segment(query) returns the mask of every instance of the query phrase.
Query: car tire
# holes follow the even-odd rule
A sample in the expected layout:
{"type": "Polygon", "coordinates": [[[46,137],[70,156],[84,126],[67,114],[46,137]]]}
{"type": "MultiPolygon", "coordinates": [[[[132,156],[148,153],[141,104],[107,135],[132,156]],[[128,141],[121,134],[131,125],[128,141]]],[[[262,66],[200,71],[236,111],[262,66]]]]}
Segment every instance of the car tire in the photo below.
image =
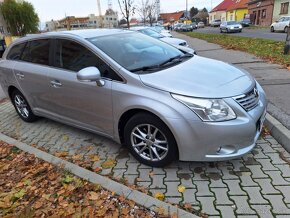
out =
{"type": "Polygon", "coordinates": [[[32,111],[26,99],[20,91],[16,90],[12,92],[11,99],[16,111],[21,119],[26,122],[33,122],[37,120],[38,118],[32,111]]]}
{"type": "Polygon", "coordinates": [[[242,31],[243,30],[239,30],[240,34],[242,31]]]}
{"type": "Polygon", "coordinates": [[[274,27],[272,25],[270,31],[273,32],[275,32],[274,27]]]}
{"type": "Polygon", "coordinates": [[[169,164],[178,158],[178,151],[175,139],[173,135],[167,126],[158,118],[148,113],[138,113],[131,118],[126,124],[124,130],[124,140],[130,152],[137,160],[146,165],[154,167],[163,167],[169,164]]]}
{"type": "Polygon", "coordinates": [[[288,32],[288,28],[287,25],[284,29],[284,32],[287,33],[288,32]]]}
{"type": "Polygon", "coordinates": [[[223,33],[223,31],[220,27],[220,33],[223,33]]]}
{"type": "Polygon", "coordinates": [[[229,33],[228,27],[226,30],[226,33],[229,33]]]}

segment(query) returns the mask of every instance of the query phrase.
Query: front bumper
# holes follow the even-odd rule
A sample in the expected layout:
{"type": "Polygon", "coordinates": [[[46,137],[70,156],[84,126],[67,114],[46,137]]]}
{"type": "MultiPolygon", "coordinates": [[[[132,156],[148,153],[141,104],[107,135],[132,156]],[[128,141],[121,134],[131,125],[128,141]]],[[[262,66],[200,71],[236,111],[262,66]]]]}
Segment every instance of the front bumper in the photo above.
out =
{"type": "Polygon", "coordinates": [[[222,161],[237,158],[244,155],[249,152],[254,148],[255,144],[259,137],[261,132],[266,113],[266,107],[267,103],[265,93],[259,85],[260,97],[258,105],[253,109],[251,111],[247,112],[231,98],[225,99],[229,105],[233,108],[237,115],[237,119],[223,122],[206,122],[189,120],[185,121],[177,120],[171,120],[174,124],[174,135],[178,144],[179,154],[179,159],[183,161],[222,161]]]}
{"type": "Polygon", "coordinates": [[[237,28],[233,29],[228,29],[229,32],[238,32],[242,30],[242,28],[237,28]]]}

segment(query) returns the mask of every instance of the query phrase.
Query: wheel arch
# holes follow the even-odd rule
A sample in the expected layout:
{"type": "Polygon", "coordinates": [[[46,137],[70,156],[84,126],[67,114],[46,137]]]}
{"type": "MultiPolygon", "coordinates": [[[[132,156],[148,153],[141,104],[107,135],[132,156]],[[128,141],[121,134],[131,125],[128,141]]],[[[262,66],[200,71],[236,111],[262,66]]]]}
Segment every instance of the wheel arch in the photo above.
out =
{"type": "Polygon", "coordinates": [[[174,138],[175,142],[177,146],[178,153],[178,157],[176,158],[179,158],[179,149],[176,137],[175,137],[174,133],[171,128],[170,125],[161,118],[155,113],[151,111],[145,109],[137,108],[133,108],[135,109],[130,109],[126,111],[121,115],[119,120],[118,123],[118,134],[121,144],[124,145],[124,136],[123,138],[124,133],[124,129],[126,124],[129,120],[130,118],[139,113],[146,113],[151,115],[155,117],[165,124],[170,131],[174,138]]]}

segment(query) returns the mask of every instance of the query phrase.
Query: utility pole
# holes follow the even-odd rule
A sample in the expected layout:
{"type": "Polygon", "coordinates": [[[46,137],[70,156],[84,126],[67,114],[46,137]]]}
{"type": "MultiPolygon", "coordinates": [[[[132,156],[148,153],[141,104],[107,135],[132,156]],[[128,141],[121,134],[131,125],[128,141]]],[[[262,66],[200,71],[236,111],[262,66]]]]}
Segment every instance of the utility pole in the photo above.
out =
{"type": "Polygon", "coordinates": [[[103,25],[103,20],[101,8],[100,0],[97,0],[98,11],[99,13],[100,26],[102,29],[103,25]]]}
{"type": "Polygon", "coordinates": [[[188,20],[188,0],[186,0],[186,20],[188,20]]]}

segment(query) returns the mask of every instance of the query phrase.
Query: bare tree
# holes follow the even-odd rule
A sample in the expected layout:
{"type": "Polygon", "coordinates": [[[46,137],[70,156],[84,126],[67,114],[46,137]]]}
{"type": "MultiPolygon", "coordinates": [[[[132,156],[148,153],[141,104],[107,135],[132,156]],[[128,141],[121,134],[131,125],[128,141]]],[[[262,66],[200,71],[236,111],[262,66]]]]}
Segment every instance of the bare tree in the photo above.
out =
{"type": "Polygon", "coordinates": [[[148,12],[149,6],[149,0],[141,0],[141,4],[138,8],[137,6],[137,11],[141,17],[142,20],[144,24],[144,26],[148,17],[149,11],[148,12]]]}
{"type": "Polygon", "coordinates": [[[157,12],[156,2],[157,1],[153,0],[148,4],[148,17],[150,25],[151,27],[152,25],[156,18],[156,22],[158,19],[156,16],[157,12]]]}
{"type": "Polygon", "coordinates": [[[134,0],[118,0],[119,5],[120,9],[121,12],[127,23],[127,28],[130,28],[130,17],[134,15],[135,13],[135,9],[136,9],[134,5],[134,0]]]}

